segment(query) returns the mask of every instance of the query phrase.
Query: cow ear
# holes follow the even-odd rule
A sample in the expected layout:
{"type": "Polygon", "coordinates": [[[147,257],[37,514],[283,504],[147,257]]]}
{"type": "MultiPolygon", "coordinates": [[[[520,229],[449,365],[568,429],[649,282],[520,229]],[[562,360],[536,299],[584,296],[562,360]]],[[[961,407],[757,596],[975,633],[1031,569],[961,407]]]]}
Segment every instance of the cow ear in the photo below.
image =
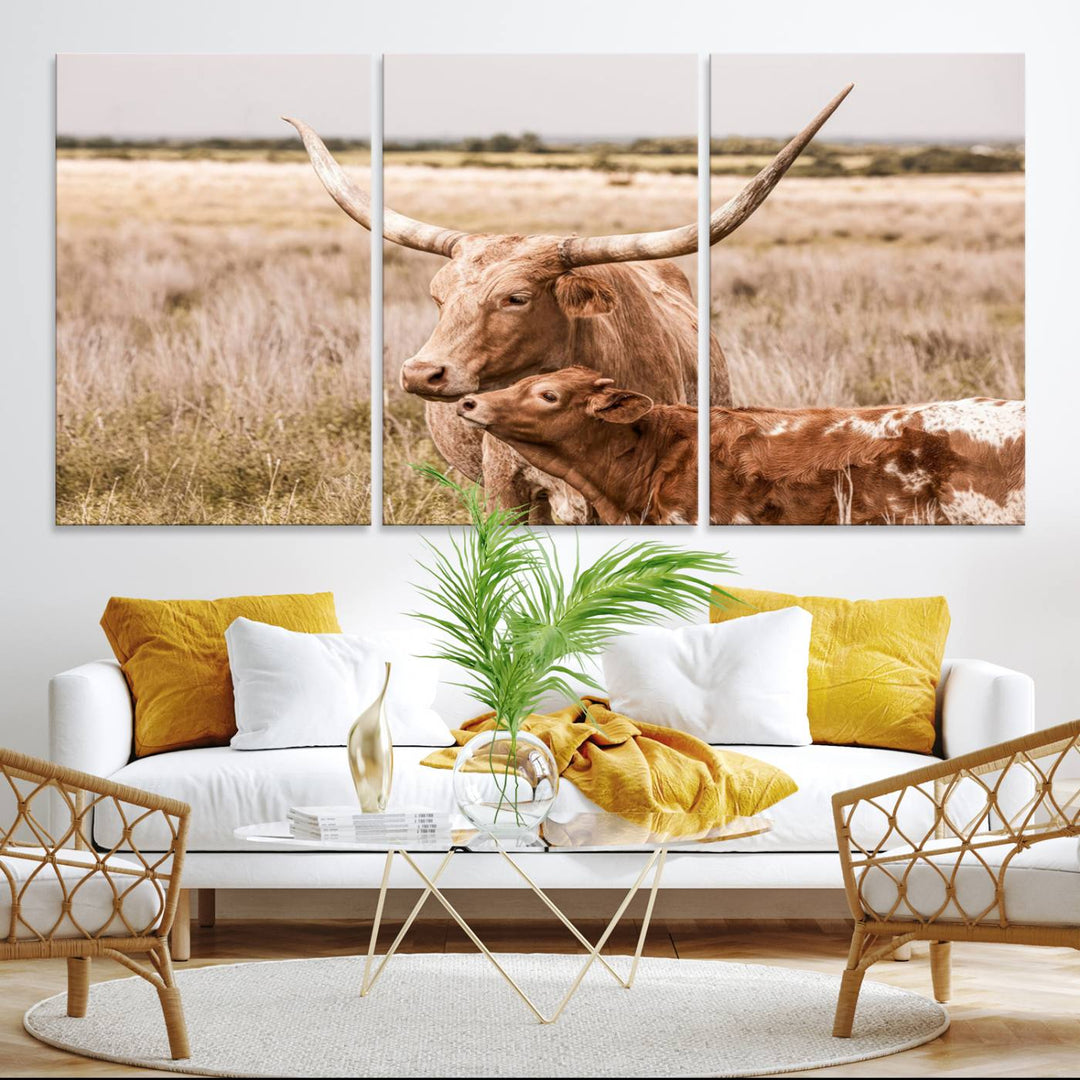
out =
{"type": "Polygon", "coordinates": [[[605,388],[589,397],[586,407],[586,413],[590,416],[612,423],[629,424],[638,420],[650,411],[654,404],[652,399],[642,394],[620,389],[605,388]]]}
{"type": "Polygon", "coordinates": [[[597,278],[573,272],[561,274],[554,282],[555,301],[568,317],[589,317],[608,314],[616,308],[616,296],[611,287],[597,278]]]}

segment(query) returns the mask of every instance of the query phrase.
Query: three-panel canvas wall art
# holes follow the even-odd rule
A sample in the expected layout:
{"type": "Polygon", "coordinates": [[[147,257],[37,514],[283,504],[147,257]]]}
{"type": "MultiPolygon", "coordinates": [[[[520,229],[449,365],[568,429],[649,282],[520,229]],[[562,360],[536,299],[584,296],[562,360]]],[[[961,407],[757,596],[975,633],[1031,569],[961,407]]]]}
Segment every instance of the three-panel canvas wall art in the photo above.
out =
{"type": "Polygon", "coordinates": [[[488,499],[535,525],[873,525],[1022,524],[1024,520],[1024,58],[1013,55],[713,55],[704,81],[696,55],[387,55],[375,80],[370,56],[61,55],[57,62],[57,357],[56,522],[66,525],[436,525],[460,523],[460,510],[417,464],[481,484],[488,499]],[[381,245],[371,245],[373,183],[382,192],[381,245]]]}

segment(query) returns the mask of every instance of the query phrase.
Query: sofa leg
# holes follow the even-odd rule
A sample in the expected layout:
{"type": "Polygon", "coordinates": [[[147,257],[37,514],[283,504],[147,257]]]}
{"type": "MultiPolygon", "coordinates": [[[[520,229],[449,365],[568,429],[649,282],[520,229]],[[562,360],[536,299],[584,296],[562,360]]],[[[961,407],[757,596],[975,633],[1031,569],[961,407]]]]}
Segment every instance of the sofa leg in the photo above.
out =
{"type": "Polygon", "coordinates": [[[198,893],[198,918],[199,926],[205,928],[211,928],[215,925],[216,917],[216,890],[199,888],[198,893]]]}
{"type": "Polygon", "coordinates": [[[68,957],[67,962],[67,1015],[71,1017],[85,1017],[87,1009],[91,963],[91,957],[68,957]]]}
{"type": "Polygon", "coordinates": [[[191,915],[190,890],[182,889],[179,894],[178,903],[170,937],[171,941],[170,948],[172,959],[179,961],[186,961],[190,959],[191,952],[190,939],[190,923],[191,915]]]}
{"type": "Polygon", "coordinates": [[[906,962],[912,960],[912,943],[908,941],[895,949],[892,955],[892,960],[900,962],[906,962]]]}
{"type": "Polygon", "coordinates": [[[850,1038],[858,999],[864,977],[866,971],[857,969],[846,969],[843,974],[834,1020],[833,1037],[850,1038]]]}
{"type": "Polygon", "coordinates": [[[947,1002],[951,996],[951,941],[930,942],[930,952],[931,972],[935,999],[939,1002],[947,1002]]]}

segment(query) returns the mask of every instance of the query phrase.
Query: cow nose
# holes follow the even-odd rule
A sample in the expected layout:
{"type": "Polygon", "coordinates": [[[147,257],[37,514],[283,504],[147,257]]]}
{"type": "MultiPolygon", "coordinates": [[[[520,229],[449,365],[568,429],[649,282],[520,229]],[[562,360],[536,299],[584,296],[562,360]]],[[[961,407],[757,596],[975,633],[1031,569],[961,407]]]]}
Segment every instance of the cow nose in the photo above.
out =
{"type": "Polygon", "coordinates": [[[447,366],[418,359],[414,357],[404,363],[401,370],[402,382],[404,388],[408,391],[416,391],[437,390],[444,386],[447,380],[447,366]]]}
{"type": "Polygon", "coordinates": [[[460,399],[457,404],[456,414],[472,423],[484,426],[487,422],[481,402],[474,396],[469,395],[460,399]]]}

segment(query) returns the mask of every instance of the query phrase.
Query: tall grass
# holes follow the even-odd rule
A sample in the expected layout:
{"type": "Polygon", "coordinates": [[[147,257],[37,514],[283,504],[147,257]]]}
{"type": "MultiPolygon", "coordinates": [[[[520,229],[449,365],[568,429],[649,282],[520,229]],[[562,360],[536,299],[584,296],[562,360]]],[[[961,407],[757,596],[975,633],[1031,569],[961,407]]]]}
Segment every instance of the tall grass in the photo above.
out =
{"type": "MultiPolygon", "coordinates": [[[[876,180],[785,180],[757,215],[711,252],[712,323],[728,358],[736,404],[790,406],[906,403],[981,395],[1014,398],[1024,397],[1024,218],[1022,177],[908,177],[876,180]]],[[[714,205],[734,192],[737,180],[714,181],[714,205]]]]}
{"type": "Polygon", "coordinates": [[[58,167],[57,389],[57,520],[66,524],[347,524],[370,520],[369,246],[365,233],[340,217],[305,165],[62,161],[58,167]]]}

